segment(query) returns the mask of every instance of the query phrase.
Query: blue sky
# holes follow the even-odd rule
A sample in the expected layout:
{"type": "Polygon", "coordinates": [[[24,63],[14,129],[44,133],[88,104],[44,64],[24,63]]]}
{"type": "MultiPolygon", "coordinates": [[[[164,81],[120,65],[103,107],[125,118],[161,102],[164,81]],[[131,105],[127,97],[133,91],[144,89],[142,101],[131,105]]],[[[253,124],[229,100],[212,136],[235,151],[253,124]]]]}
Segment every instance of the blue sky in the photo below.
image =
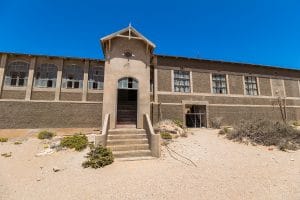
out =
{"type": "Polygon", "coordinates": [[[104,58],[99,43],[100,38],[127,26],[131,22],[134,27],[157,45],[155,53],[159,54],[192,57],[259,64],[279,66],[300,69],[300,0],[234,0],[178,1],[174,0],[170,1],[138,1],[134,0],[126,1],[72,0],[0,0],[0,51],[36,54],[97,58],[104,58]]]}

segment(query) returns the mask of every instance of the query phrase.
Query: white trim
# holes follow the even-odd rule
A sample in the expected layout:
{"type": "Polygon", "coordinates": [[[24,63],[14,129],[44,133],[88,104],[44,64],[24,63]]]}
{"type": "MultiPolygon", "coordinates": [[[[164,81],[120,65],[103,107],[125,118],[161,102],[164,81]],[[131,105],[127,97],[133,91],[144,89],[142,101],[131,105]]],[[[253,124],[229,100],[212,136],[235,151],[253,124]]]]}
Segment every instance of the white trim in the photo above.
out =
{"type": "Polygon", "coordinates": [[[192,71],[190,71],[190,93],[193,93],[193,80],[192,71]]]}
{"type": "Polygon", "coordinates": [[[225,94],[230,94],[230,90],[229,79],[229,74],[226,73],[225,75],[226,79],[227,91],[227,93],[225,94]]]}
{"type": "Polygon", "coordinates": [[[214,73],[209,73],[210,75],[210,89],[212,95],[213,93],[213,87],[212,74],[214,73]]]}
{"type": "Polygon", "coordinates": [[[270,80],[271,92],[272,97],[274,97],[273,84],[272,78],[268,79],[270,80]]]}
{"type": "Polygon", "coordinates": [[[244,95],[247,95],[246,92],[245,77],[245,75],[243,75],[242,78],[243,83],[243,87],[244,95]]]}
{"type": "Polygon", "coordinates": [[[102,90],[88,90],[87,94],[88,93],[104,93],[104,91],[102,90]]]}
{"type": "Polygon", "coordinates": [[[7,91],[26,91],[26,86],[19,87],[15,86],[17,87],[12,86],[8,86],[4,85],[3,88],[3,92],[4,90],[7,91]]]}
{"type": "Polygon", "coordinates": [[[171,70],[171,91],[174,92],[174,70],[171,70]]]}
{"type": "MultiPolygon", "coordinates": [[[[269,104],[263,105],[259,105],[243,104],[207,104],[208,108],[209,106],[220,107],[269,107],[273,108],[275,106],[273,105],[267,105],[269,104]]],[[[173,106],[179,106],[184,104],[182,103],[160,103],[162,105],[171,106],[175,105],[173,106]]],[[[294,105],[290,106],[288,105],[285,107],[292,108],[300,108],[300,106],[292,106],[294,105]]],[[[152,104],[158,105],[159,103],[154,103],[152,104]]]]}
{"type": "MultiPolygon", "coordinates": [[[[250,95],[246,95],[230,94],[231,95],[226,94],[202,93],[196,93],[190,94],[192,93],[173,92],[158,91],[158,95],[171,95],[175,96],[177,95],[194,96],[204,96],[221,97],[230,97],[247,98],[263,98],[270,99],[274,99],[277,97],[271,96],[262,96],[250,95]]],[[[286,97],[286,99],[296,100],[300,100],[300,97],[286,97]]]]}
{"type": "Polygon", "coordinates": [[[77,89],[76,87],[76,89],[66,88],[61,88],[61,93],[82,93],[83,91],[81,87],[81,89],[77,89]]]}
{"type": "Polygon", "coordinates": [[[256,96],[260,96],[261,95],[260,88],[260,81],[258,77],[254,77],[256,78],[257,85],[257,89],[258,95],[256,96]]]}
{"type": "Polygon", "coordinates": [[[56,88],[45,88],[33,87],[32,91],[40,91],[51,92],[55,92],[56,90],[56,88]]]}
{"type": "Polygon", "coordinates": [[[284,96],[285,98],[286,96],[285,83],[286,82],[282,79],[283,92],[284,96]]]}
{"type": "Polygon", "coordinates": [[[71,103],[88,104],[103,104],[103,102],[97,101],[69,101],[68,100],[64,101],[47,100],[32,100],[16,99],[0,99],[0,102],[12,102],[10,101],[17,102],[37,102],[54,103],[71,103]]]}

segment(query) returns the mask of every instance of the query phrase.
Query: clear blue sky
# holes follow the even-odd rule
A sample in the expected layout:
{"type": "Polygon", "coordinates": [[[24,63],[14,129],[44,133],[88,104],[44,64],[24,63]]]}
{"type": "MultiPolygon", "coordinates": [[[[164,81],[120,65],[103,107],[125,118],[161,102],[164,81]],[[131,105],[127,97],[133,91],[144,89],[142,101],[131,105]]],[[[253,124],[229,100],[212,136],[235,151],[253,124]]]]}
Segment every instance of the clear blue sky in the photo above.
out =
{"type": "Polygon", "coordinates": [[[0,0],[0,51],[24,53],[95,58],[103,58],[102,52],[99,43],[100,38],[127,26],[131,22],[134,27],[157,45],[155,53],[160,54],[193,57],[279,66],[300,69],[300,0],[205,0],[191,1],[185,0],[159,1],[153,0],[149,1],[123,0],[119,1],[111,0],[102,1],[98,0],[66,0],[0,0]]]}

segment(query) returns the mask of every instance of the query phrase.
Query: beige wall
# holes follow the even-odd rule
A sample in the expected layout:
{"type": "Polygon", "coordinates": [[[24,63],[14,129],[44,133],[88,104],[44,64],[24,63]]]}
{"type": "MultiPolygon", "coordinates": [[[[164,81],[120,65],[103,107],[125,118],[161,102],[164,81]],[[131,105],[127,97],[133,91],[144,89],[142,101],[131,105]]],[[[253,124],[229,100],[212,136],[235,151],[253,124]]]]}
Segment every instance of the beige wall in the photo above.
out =
{"type": "Polygon", "coordinates": [[[117,100],[117,88],[118,80],[124,77],[130,77],[135,78],[138,82],[138,106],[137,110],[138,114],[137,119],[137,127],[142,129],[143,125],[143,114],[150,114],[150,98],[149,94],[150,90],[150,65],[149,61],[150,55],[146,51],[146,44],[140,40],[135,40],[133,39],[129,40],[126,38],[114,38],[111,42],[111,47],[110,51],[106,52],[106,57],[109,58],[105,63],[104,89],[103,104],[103,117],[109,113],[111,117],[110,124],[113,129],[116,124],[117,100]],[[129,60],[122,55],[126,50],[130,50],[133,54],[135,56],[129,59],[129,60]]]}
{"type": "Polygon", "coordinates": [[[298,81],[292,80],[284,80],[284,83],[286,92],[286,96],[289,97],[300,97],[299,90],[299,86],[298,81]]]}
{"type": "Polygon", "coordinates": [[[211,92],[210,77],[210,73],[204,73],[193,71],[192,74],[193,88],[193,92],[198,93],[209,93],[211,92]]]}
{"type": "Polygon", "coordinates": [[[229,84],[229,88],[230,94],[244,94],[244,89],[243,76],[239,75],[229,75],[228,78],[229,84]]]}
{"type": "Polygon", "coordinates": [[[279,96],[284,97],[285,95],[284,81],[281,79],[271,79],[272,89],[273,96],[279,96]]]}
{"type": "Polygon", "coordinates": [[[259,90],[260,88],[259,94],[263,96],[272,96],[272,94],[270,80],[269,78],[264,78],[260,77],[258,78],[259,86],[259,90]]]}
{"type": "Polygon", "coordinates": [[[163,70],[165,69],[158,69],[157,72],[157,81],[158,87],[157,85],[158,91],[172,91],[172,86],[171,73],[172,71],[167,69],[163,70]]]}

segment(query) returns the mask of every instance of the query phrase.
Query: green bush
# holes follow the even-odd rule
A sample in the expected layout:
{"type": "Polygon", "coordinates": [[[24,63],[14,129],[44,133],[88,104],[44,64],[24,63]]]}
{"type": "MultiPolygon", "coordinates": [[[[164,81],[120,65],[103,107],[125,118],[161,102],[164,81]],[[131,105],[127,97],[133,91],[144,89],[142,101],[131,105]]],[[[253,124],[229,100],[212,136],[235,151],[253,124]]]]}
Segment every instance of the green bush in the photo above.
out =
{"type": "Polygon", "coordinates": [[[179,120],[175,119],[174,121],[173,119],[173,123],[175,123],[178,127],[183,128],[183,122],[179,120]]]}
{"type": "Polygon", "coordinates": [[[241,121],[233,130],[226,133],[226,136],[228,139],[240,142],[245,142],[250,141],[251,143],[269,146],[273,145],[278,147],[281,150],[289,149],[290,150],[295,150],[300,148],[300,131],[295,129],[287,124],[280,122],[276,122],[264,119],[254,119],[256,120],[245,121],[241,121]]]}
{"type": "Polygon", "coordinates": [[[81,164],[85,168],[91,167],[92,168],[97,169],[95,168],[100,168],[113,163],[114,159],[113,155],[110,149],[107,148],[102,146],[94,147],[91,144],[91,151],[87,154],[86,158],[89,159],[81,164]]]}
{"type": "Polygon", "coordinates": [[[43,131],[42,131],[38,133],[38,139],[51,139],[55,134],[49,131],[45,131],[47,130],[43,131]]]}
{"type": "Polygon", "coordinates": [[[6,138],[0,137],[0,142],[7,142],[8,140],[8,138],[6,138]]]}
{"type": "Polygon", "coordinates": [[[80,151],[86,148],[88,144],[88,140],[86,136],[81,134],[76,134],[72,136],[69,136],[62,138],[61,142],[61,146],[63,147],[72,148],[70,149],[74,148],[76,151],[80,151]]]}
{"type": "Polygon", "coordinates": [[[172,139],[172,137],[170,133],[166,132],[161,132],[160,134],[163,140],[164,139],[172,139]]]}

